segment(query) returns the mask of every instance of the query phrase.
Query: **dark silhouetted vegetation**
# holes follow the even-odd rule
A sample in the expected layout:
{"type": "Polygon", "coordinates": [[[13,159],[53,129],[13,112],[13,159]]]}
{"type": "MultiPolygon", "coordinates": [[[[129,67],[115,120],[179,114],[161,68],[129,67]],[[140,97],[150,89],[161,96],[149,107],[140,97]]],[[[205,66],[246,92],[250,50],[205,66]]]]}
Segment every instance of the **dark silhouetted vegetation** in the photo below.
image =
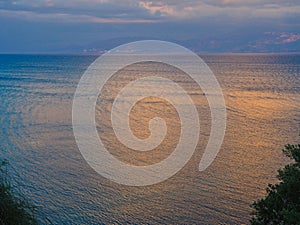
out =
{"type": "Polygon", "coordinates": [[[11,187],[11,183],[8,176],[7,171],[7,160],[0,160],[0,225],[26,225],[37,224],[36,219],[34,215],[34,208],[20,193],[16,193],[14,188],[11,187]]]}
{"type": "Polygon", "coordinates": [[[282,169],[278,170],[278,174],[277,176],[280,182],[280,183],[274,185],[270,183],[267,188],[267,195],[265,198],[255,202],[251,205],[254,209],[253,213],[253,217],[251,220],[251,225],[265,225],[269,224],[280,225],[300,225],[300,144],[296,145],[286,145],[283,153],[288,157],[294,160],[294,163],[287,165],[282,169]]]}

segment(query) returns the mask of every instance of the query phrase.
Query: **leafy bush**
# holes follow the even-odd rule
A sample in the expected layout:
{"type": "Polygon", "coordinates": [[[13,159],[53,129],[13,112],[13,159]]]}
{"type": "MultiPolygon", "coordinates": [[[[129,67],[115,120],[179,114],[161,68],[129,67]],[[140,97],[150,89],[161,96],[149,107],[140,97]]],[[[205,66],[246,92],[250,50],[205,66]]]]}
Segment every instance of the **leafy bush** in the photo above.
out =
{"type": "Polygon", "coordinates": [[[251,225],[265,225],[269,224],[280,225],[286,224],[291,225],[300,225],[300,144],[296,145],[286,145],[283,153],[288,157],[294,160],[294,163],[287,165],[282,169],[278,170],[278,174],[277,176],[280,181],[280,183],[273,185],[274,184],[269,184],[266,190],[268,195],[265,198],[255,202],[251,205],[254,209],[253,213],[253,217],[251,220],[251,225]]]}
{"type": "Polygon", "coordinates": [[[0,162],[0,225],[26,225],[37,224],[36,219],[34,215],[34,207],[19,193],[15,193],[11,185],[7,172],[7,162],[8,161],[4,160],[0,162]]]}

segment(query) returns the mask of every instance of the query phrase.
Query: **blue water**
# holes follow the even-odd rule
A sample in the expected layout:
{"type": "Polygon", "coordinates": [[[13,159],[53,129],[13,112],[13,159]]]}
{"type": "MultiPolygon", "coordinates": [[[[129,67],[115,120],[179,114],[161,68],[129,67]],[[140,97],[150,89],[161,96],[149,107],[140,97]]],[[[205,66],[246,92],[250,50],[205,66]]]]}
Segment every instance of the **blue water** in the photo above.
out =
{"type": "MultiPolygon", "coordinates": [[[[130,187],[119,185],[105,179],[92,170],[84,160],[76,145],[72,129],[72,102],[77,83],[88,66],[97,56],[14,55],[0,55],[0,119],[1,127],[0,140],[1,158],[7,158],[11,165],[11,174],[16,186],[37,206],[37,213],[40,224],[95,224],[108,223],[123,224],[128,223],[161,224],[244,224],[248,222],[251,209],[249,205],[255,200],[264,196],[266,184],[276,182],[276,170],[288,162],[280,152],[284,144],[299,142],[300,120],[300,54],[224,54],[202,56],[216,76],[223,90],[226,102],[228,118],[226,136],[218,157],[208,169],[201,173],[196,170],[207,140],[209,125],[204,121],[199,144],[194,155],[188,164],[175,176],[164,182],[149,187],[130,187]]],[[[166,69],[159,65],[155,67],[143,63],[132,68],[119,78],[118,86],[138,73],[152,73],[155,68],[161,72],[173,74],[172,69],[166,69]]],[[[99,133],[103,133],[103,138],[111,147],[115,154],[126,161],[132,160],[125,153],[118,149],[106,121],[98,121],[100,128],[99,133]]],[[[181,85],[200,98],[201,93],[195,93],[189,79],[179,74],[176,78],[181,85]]],[[[204,117],[207,103],[199,100],[199,110],[203,107],[204,117]]],[[[112,82],[106,89],[113,92],[117,89],[112,82]]],[[[100,109],[107,100],[99,102],[100,109]]],[[[109,114],[109,109],[105,107],[105,112],[109,114]]],[[[149,160],[158,160],[149,156],[149,160]]],[[[157,108],[155,113],[160,112],[157,108]]]]}

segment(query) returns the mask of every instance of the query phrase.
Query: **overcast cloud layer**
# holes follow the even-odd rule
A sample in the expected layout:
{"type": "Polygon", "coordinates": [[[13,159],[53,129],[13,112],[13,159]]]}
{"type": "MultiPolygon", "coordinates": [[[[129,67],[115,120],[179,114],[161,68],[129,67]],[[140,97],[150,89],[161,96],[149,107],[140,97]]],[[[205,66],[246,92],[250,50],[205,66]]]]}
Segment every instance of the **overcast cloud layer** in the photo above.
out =
{"type": "Polygon", "coordinates": [[[117,39],[116,44],[132,39],[151,38],[178,41],[198,50],[211,51],[299,51],[300,9],[300,0],[294,0],[202,0],[194,0],[184,1],[180,0],[148,1],[120,0],[0,0],[0,24],[1,22],[0,52],[56,51],[60,49],[79,51],[88,51],[93,48],[97,51],[104,50],[103,42],[100,47],[98,43],[104,40],[117,39]]]}

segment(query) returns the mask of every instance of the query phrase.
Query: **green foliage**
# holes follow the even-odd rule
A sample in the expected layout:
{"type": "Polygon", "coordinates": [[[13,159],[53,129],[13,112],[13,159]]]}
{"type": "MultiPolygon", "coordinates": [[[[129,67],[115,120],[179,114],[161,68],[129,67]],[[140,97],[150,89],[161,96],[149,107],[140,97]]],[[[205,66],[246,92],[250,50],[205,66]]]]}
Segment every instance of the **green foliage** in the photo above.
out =
{"type": "Polygon", "coordinates": [[[8,161],[4,160],[0,162],[0,225],[26,225],[37,224],[36,219],[34,215],[34,208],[24,197],[19,194],[13,192],[13,188],[11,186],[7,172],[7,162],[8,161]]]}
{"type": "Polygon", "coordinates": [[[280,225],[300,225],[300,144],[298,145],[286,145],[283,153],[288,157],[294,160],[294,163],[287,165],[282,169],[278,170],[278,176],[277,176],[280,181],[280,183],[274,185],[269,183],[267,190],[266,188],[267,194],[265,198],[255,202],[251,205],[254,209],[253,213],[253,217],[251,220],[251,225],[265,225],[269,224],[280,225]]]}

